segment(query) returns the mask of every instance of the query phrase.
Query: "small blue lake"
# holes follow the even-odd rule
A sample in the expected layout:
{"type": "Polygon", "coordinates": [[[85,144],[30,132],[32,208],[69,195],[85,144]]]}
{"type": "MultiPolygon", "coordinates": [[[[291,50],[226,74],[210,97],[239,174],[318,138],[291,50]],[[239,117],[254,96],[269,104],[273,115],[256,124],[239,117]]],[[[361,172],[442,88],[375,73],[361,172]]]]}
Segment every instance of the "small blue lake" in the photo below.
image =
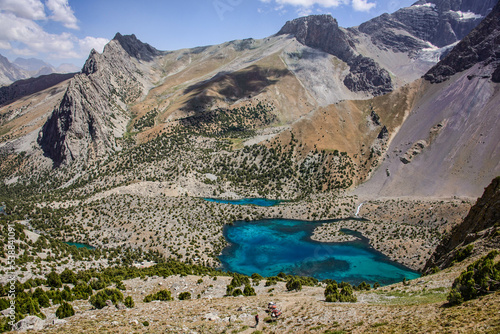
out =
{"type": "Polygon", "coordinates": [[[78,248],[85,248],[90,249],[94,249],[96,248],[87,244],[71,242],[66,242],[64,243],[70,246],[76,246],[78,248]]]}
{"type": "Polygon", "coordinates": [[[281,200],[274,200],[263,198],[247,198],[235,200],[228,200],[212,198],[202,198],[205,200],[211,202],[221,203],[225,204],[242,205],[253,205],[267,207],[273,206],[278,204],[282,202],[281,200]]]}
{"type": "Polygon", "coordinates": [[[265,277],[274,276],[281,272],[288,274],[314,277],[319,280],[330,279],[358,284],[364,281],[371,283],[377,282],[383,285],[391,284],[405,279],[412,279],[419,278],[420,274],[390,260],[384,255],[370,247],[366,238],[359,241],[343,243],[322,243],[314,241],[310,238],[315,227],[323,222],[311,222],[295,220],[277,219],[269,219],[251,222],[238,221],[225,227],[224,235],[230,246],[226,247],[219,258],[225,270],[250,275],[256,272],[265,277]]]}

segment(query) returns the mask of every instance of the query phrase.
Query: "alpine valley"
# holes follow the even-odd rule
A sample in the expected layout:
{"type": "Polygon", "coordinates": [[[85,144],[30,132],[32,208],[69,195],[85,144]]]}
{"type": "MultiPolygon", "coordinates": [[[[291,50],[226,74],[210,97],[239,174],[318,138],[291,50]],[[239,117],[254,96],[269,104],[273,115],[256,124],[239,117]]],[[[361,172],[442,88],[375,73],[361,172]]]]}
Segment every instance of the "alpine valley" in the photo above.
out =
{"type": "MultiPolygon", "coordinates": [[[[263,39],[246,39],[182,50],[161,51],[131,35],[116,34],[101,53],[92,51],[79,74],[51,74],[20,80],[0,88],[0,259],[2,266],[0,285],[1,330],[32,330],[38,333],[432,333],[500,333],[500,4],[495,0],[419,0],[413,5],[350,28],[342,28],[331,15],[313,15],[286,22],[278,33],[263,39]],[[269,225],[282,233],[305,233],[293,241],[313,248],[303,267],[268,277],[229,272],[225,261],[243,248],[260,261],[262,247],[276,250],[263,239],[269,225]],[[326,260],[321,253],[340,245],[351,247],[371,260],[409,275],[384,282],[374,281],[369,274],[335,283],[338,276],[294,276],[320,257],[329,272],[355,272],[361,275],[363,270],[335,253],[326,260]],[[256,244],[238,247],[228,242],[228,235],[244,240],[250,227],[256,244]],[[276,302],[283,315],[276,318],[266,314],[268,302],[276,302]],[[15,292],[15,310],[9,309],[12,288],[15,292]],[[263,320],[254,328],[256,314],[263,320]]],[[[12,67],[0,67],[0,77],[12,78],[12,67]]]]}

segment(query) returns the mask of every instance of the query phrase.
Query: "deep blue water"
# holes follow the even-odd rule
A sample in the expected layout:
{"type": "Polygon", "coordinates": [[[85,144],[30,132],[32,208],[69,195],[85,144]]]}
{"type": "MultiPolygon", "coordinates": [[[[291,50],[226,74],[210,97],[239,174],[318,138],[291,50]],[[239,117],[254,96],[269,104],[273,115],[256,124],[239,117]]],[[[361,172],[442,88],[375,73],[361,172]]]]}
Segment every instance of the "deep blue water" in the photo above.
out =
{"type": "Polygon", "coordinates": [[[89,245],[81,243],[69,242],[65,242],[67,245],[72,246],[76,246],[78,248],[85,248],[90,249],[94,249],[96,248],[89,245]]]}
{"type": "Polygon", "coordinates": [[[278,204],[282,202],[283,201],[278,200],[274,200],[263,198],[247,198],[236,200],[227,200],[212,198],[202,198],[205,200],[211,202],[221,203],[225,204],[242,205],[253,205],[267,207],[273,206],[278,204]]]}
{"type": "Polygon", "coordinates": [[[265,277],[274,276],[281,272],[288,274],[314,277],[320,280],[332,279],[358,284],[363,281],[370,283],[376,282],[385,285],[419,277],[419,273],[409,269],[390,260],[384,255],[370,247],[366,238],[359,241],[344,243],[320,243],[310,239],[314,227],[321,223],[295,220],[275,219],[270,219],[251,222],[238,221],[225,227],[224,235],[231,246],[226,247],[219,258],[223,265],[223,269],[248,275],[258,273],[265,277]]]}

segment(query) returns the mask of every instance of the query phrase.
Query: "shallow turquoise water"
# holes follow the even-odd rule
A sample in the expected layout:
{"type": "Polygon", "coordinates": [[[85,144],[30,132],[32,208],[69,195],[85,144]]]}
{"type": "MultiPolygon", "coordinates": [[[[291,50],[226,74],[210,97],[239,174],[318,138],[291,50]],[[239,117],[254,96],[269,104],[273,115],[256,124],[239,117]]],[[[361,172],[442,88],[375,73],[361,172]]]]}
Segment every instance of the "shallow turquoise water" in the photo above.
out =
{"type": "Polygon", "coordinates": [[[78,248],[85,248],[90,249],[94,249],[96,248],[89,245],[81,243],[69,242],[65,242],[67,245],[72,246],[76,246],[78,248]]]}
{"type": "Polygon", "coordinates": [[[365,237],[360,241],[345,243],[320,243],[310,239],[314,227],[322,222],[311,222],[295,220],[275,219],[270,219],[251,222],[235,222],[233,226],[226,226],[224,232],[226,239],[231,245],[224,250],[220,258],[223,265],[223,269],[248,275],[258,273],[265,277],[274,276],[281,272],[297,275],[314,277],[320,280],[333,279],[358,284],[363,281],[370,283],[378,282],[383,285],[389,284],[401,281],[405,278],[412,279],[419,277],[419,273],[391,261],[384,255],[376,251],[368,245],[368,241],[365,237]]]}
{"type": "Polygon", "coordinates": [[[212,198],[202,198],[207,201],[226,204],[241,205],[253,205],[267,207],[273,206],[278,204],[282,202],[283,201],[278,200],[274,200],[262,198],[247,198],[236,200],[227,200],[212,198]]]}

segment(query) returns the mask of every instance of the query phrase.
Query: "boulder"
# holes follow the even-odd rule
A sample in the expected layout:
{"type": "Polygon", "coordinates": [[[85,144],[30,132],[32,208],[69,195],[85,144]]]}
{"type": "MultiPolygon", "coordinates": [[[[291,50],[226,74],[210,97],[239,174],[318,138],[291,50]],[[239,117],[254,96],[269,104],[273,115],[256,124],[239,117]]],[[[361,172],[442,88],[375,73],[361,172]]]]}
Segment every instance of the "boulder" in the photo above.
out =
{"type": "Polygon", "coordinates": [[[44,329],[45,321],[40,318],[36,316],[29,316],[17,322],[13,327],[13,330],[20,331],[36,330],[40,330],[44,329]]]}
{"type": "Polygon", "coordinates": [[[208,313],[206,314],[201,318],[204,320],[215,321],[220,320],[220,317],[216,314],[212,313],[208,313]]]}

